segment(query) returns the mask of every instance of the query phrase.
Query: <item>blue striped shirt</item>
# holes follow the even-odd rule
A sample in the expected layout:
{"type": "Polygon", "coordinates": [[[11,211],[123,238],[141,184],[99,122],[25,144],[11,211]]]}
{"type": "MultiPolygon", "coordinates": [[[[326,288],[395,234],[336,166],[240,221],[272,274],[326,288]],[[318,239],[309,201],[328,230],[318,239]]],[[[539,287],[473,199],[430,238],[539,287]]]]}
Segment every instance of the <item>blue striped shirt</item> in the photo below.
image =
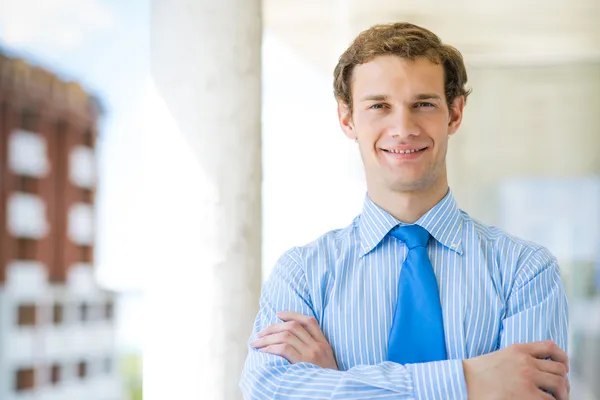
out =
{"type": "Polygon", "coordinates": [[[466,387],[461,360],[489,353],[512,344],[552,339],[565,351],[567,344],[567,302],[556,259],[543,247],[509,235],[497,228],[482,224],[458,208],[450,190],[441,201],[415,223],[430,231],[433,238],[428,245],[428,252],[438,280],[442,305],[448,361],[402,365],[386,361],[387,346],[397,294],[397,283],[407,250],[403,243],[387,234],[400,222],[366,197],[362,213],[346,228],[331,231],[308,245],[291,249],[281,257],[263,287],[259,311],[249,343],[249,351],[240,384],[244,397],[251,399],[467,399],[466,387]],[[315,317],[332,348],[340,371],[325,369],[309,363],[292,364],[281,357],[256,351],[250,345],[259,331],[272,324],[282,322],[275,315],[281,311],[292,311],[315,317]]]}

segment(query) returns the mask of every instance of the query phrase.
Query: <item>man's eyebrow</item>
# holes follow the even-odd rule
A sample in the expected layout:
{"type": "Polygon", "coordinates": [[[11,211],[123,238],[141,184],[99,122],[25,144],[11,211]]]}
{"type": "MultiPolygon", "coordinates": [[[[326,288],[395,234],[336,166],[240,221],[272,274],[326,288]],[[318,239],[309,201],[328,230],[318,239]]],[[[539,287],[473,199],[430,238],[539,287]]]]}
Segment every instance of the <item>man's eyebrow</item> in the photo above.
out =
{"type": "MultiPolygon", "coordinates": [[[[362,102],[367,101],[385,101],[389,100],[389,96],[384,94],[371,94],[363,97],[358,101],[362,102]]],[[[415,100],[441,100],[441,97],[439,95],[432,93],[422,93],[415,96],[414,97],[415,100]]]]}
{"type": "Polygon", "coordinates": [[[371,95],[367,95],[361,98],[360,101],[385,101],[389,99],[389,96],[384,94],[369,94],[371,95]]]}
{"type": "Polygon", "coordinates": [[[415,96],[415,100],[441,100],[441,98],[439,95],[431,93],[424,93],[422,94],[417,94],[419,95],[415,96]]]}

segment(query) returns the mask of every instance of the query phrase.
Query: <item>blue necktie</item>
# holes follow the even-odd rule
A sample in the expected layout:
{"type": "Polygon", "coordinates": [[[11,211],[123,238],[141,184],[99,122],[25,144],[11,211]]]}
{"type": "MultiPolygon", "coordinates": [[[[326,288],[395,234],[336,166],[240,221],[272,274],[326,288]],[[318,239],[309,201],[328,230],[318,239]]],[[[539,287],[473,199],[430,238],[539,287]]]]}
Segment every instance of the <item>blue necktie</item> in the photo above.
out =
{"type": "Polygon", "coordinates": [[[389,234],[405,243],[408,248],[408,252],[402,267],[398,284],[398,297],[388,345],[388,360],[404,365],[409,364],[445,360],[447,356],[444,334],[443,319],[438,287],[433,268],[428,256],[426,247],[430,236],[428,231],[416,224],[394,228],[389,234]]]}

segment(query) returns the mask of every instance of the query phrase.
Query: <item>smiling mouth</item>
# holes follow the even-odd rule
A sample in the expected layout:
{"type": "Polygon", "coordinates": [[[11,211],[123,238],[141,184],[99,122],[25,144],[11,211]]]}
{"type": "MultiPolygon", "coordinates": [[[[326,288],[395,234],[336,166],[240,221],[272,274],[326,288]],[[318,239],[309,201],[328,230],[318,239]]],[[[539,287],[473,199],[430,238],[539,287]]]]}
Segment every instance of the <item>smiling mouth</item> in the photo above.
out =
{"type": "Polygon", "coordinates": [[[415,149],[400,150],[398,149],[382,149],[383,151],[394,154],[408,154],[420,152],[426,149],[428,147],[423,147],[425,148],[415,149]]]}

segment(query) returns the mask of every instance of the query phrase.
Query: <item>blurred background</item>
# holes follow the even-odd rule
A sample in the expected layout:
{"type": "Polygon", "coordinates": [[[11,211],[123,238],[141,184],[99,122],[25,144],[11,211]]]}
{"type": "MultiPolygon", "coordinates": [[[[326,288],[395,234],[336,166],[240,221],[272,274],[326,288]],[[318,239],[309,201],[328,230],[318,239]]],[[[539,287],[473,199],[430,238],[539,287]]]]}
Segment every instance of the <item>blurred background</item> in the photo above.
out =
{"type": "Polygon", "coordinates": [[[93,0],[0,0],[0,218],[4,226],[0,233],[0,400],[49,399],[141,400],[157,398],[240,399],[236,389],[245,345],[257,307],[259,288],[280,255],[290,247],[307,243],[330,229],[346,226],[361,208],[366,188],[358,152],[338,128],[331,76],[338,57],[357,33],[375,23],[408,21],[427,27],[464,53],[472,93],[461,132],[452,138],[448,157],[450,184],[461,208],[478,219],[548,247],[559,258],[570,301],[570,347],[573,400],[600,400],[600,65],[600,4],[597,0],[507,1],[464,1],[456,3],[341,0],[294,2],[290,0],[239,1],[93,0]],[[219,227],[230,222],[248,235],[239,242],[231,242],[219,227]],[[259,31],[258,40],[223,29],[210,30],[218,25],[259,31]],[[256,85],[229,86],[247,78],[256,85]],[[205,117],[207,108],[219,117],[205,117]]]}

